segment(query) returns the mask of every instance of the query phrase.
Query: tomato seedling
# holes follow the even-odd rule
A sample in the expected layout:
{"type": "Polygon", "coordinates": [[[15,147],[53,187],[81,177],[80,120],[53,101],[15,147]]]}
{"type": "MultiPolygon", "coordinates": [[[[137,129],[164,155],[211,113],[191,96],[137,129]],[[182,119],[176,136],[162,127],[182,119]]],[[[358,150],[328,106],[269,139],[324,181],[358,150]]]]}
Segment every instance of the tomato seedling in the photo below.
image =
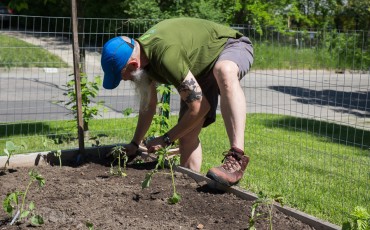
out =
{"type": "Polygon", "coordinates": [[[284,199],[282,196],[278,195],[271,197],[268,196],[261,191],[258,194],[258,199],[254,201],[252,206],[251,209],[251,216],[249,220],[249,225],[248,230],[256,230],[255,224],[257,220],[258,219],[262,217],[263,219],[263,215],[262,213],[257,212],[257,208],[261,206],[267,206],[268,210],[268,214],[266,218],[264,218],[269,220],[269,229],[271,230],[273,229],[272,220],[272,213],[274,205],[273,206],[274,202],[278,202],[282,205],[284,205],[284,199]]]}
{"type": "Polygon", "coordinates": [[[16,145],[11,141],[6,141],[6,146],[4,150],[5,155],[6,153],[7,159],[3,168],[3,173],[5,173],[7,168],[8,165],[9,167],[10,159],[14,154],[15,151],[21,149],[26,149],[27,147],[27,145],[22,141],[21,145],[20,146],[16,145]]]}
{"type": "Polygon", "coordinates": [[[125,177],[127,176],[126,171],[126,165],[128,161],[128,157],[124,148],[125,147],[119,146],[115,146],[110,154],[113,155],[114,159],[111,164],[110,173],[112,175],[119,175],[123,177],[125,177]],[[115,166],[113,165],[116,160],[118,161],[117,167],[113,167],[115,166]],[[123,168],[122,170],[121,164],[121,160],[123,160],[123,168]]]}
{"type": "MultiPolygon", "coordinates": [[[[142,183],[142,189],[150,187],[149,186],[153,176],[158,172],[158,170],[159,166],[162,170],[165,166],[166,159],[169,154],[169,148],[171,147],[165,147],[167,148],[162,148],[158,150],[155,154],[157,155],[157,163],[154,169],[148,173],[147,173],[143,182],[142,183]]],[[[181,196],[176,191],[176,187],[175,183],[173,165],[175,165],[178,161],[178,156],[174,156],[174,157],[168,159],[168,165],[169,165],[172,182],[173,192],[172,197],[168,198],[168,203],[172,204],[176,204],[177,203],[181,200],[181,196]]]]}
{"type": "Polygon", "coordinates": [[[31,213],[32,216],[30,220],[31,225],[37,226],[44,223],[42,216],[35,214],[35,205],[33,201],[29,202],[28,208],[25,208],[26,202],[27,194],[33,182],[38,182],[39,186],[42,187],[45,185],[45,180],[39,173],[32,169],[29,173],[30,179],[25,191],[17,191],[9,194],[8,193],[3,202],[3,208],[5,212],[13,218],[11,223],[11,225],[18,221],[28,217],[31,213]],[[20,205],[19,198],[21,198],[22,202],[20,205]]]}

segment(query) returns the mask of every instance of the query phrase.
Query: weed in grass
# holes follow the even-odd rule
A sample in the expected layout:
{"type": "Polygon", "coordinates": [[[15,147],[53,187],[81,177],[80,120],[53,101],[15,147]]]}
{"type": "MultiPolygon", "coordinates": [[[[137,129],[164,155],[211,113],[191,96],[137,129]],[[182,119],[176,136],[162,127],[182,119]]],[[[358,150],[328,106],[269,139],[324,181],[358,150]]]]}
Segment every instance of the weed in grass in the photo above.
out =
{"type": "Polygon", "coordinates": [[[127,176],[126,171],[126,165],[128,161],[128,157],[124,148],[125,147],[119,146],[115,146],[110,154],[114,157],[114,159],[111,164],[110,173],[112,175],[118,175],[120,176],[125,177],[127,176]],[[113,167],[115,166],[113,165],[116,160],[118,161],[117,167],[113,167]],[[123,160],[123,168],[122,170],[121,164],[121,160],[123,160]]]}
{"type": "Polygon", "coordinates": [[[46,137],[42,137],[42,145],[43,145],[45,149],[49,147],[50,144],[54,144],[54,141],[46,137]]]}
{"type": "MultiPolygon", "coordinates": [[[[142,189],[147,188],[149,187],[153,176],[158,172],[159,167],[163,169],[165,166],[165,161],[167,157],[169,154],[169,148],[171,147],[165,147],[167,148],[162,148],[158,150],[155,154],[157,155],[157,163],[154,169],[148,173],[147,173],[143,182],[142,183],[142,189]]],[[[178,156],[174,156],[174,157],[168,159],[168,165],[169,165],[172,182],[173,192],[172,196],[168,199],[168,203],[170,204],[174,204],[178,203],[181,199],[181,195],[177,193],[176,189],[173,166],[180,161],[178,156]]]]}
{"type": "Polygon", "coordinates": [[[282,196],[278,195],[271,197],[268,196],[261,191],[258,194],[258,199],[254,201],[252,206],[251,209],[251,216],[249,220],[249,225],[248,229],[251,230],[256,230],[255,224],[258,218],[268,219],[269,223],[269,229],[271,230],[273,229],[272,220],[272,216],[273,206],[274,202],[278,202],[283,205],[284,205],[284,199],[282,196]],[[265,216],[267,215],[257,211],[258,207],[262,207],[260,206],[264,206],[268,208],[268,213],[266,218],[265,216]]]}
{"type": "Polygon", "coordinates": [[[122,112],[124,116],[125,117],[126,117],[130,116],[133,112],[134,111],[133,108],[129,107],[129,108],[124,109],[122,112]]]}
{"type": "Polygon", "coordinates": [[[370,230],[370,215],[366,209],[366,208],[360,206],[356,206],[353,211],[350,215],[350,221],[344,222],[342,226],[342,230],[370,230]]]}
{"type": "Polygon", "coordinates": [[[34,170],[29,171],[30,180],[25,190],[26,191],[17,191],[9,194],[8,193],[3,202],[3,208],[13,219],[11,225],[18,221],[26,218],[30,215],[32,215],[30,221],[31,225],[36,226],[40,225],[44,223],[42,216],[35,214],[35,205],[33,201],[29,202],[28,208],[25,208],[26,202],[27,194],[33,182],[38,182],[39,186],[42,187],[45,185],[45,180],[39,173],[34,170]],[[19,203],[19,198],[23,199],[22,200],[22,204],[19,203]]]}

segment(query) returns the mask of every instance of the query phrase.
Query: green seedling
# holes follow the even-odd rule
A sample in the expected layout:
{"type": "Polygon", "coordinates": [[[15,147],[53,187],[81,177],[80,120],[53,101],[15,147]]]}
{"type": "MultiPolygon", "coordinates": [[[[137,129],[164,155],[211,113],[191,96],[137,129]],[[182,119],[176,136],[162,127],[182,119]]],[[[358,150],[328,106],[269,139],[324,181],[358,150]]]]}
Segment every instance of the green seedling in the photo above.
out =
{"type": "MultiPolygon", "coordinates": [[[[156,153],[157,157],[157,163],[154,169],[148,173],[147,173],[143,182],[142,183],[142,189],[147,188],[149,187],[153,177],[159,170],[159,168],[163,169],[165,167],[165,163],[166,159],[169,154],[169,147],[165,147],[167,148],[163,148],[159,149],[156,153]]],[[[168,203],[172,204],[176,204],[177,203],[181,200],[181,196],[176,191],[176,187],[175,183],[173,166],[180,160],[178,160],[179,156],[175,156],[173,157],[168,159],[168,165],[169,165],[172,182],[173,192],[172,196],[168,199],[168,203]]]]}
{"type": "Polygon", "coordinates": [[[269,229],[271,230],[273,229],[272,220],[272,213],[274,205],[274,202],[278,202],[282,205],[284,205],[284,199],[282,196],[278,195],[271,197],[268,196],[261,191],[258,194],[258,199],[254,201],[252,206],[251,209],[251,216],[249,220],[249,230],[256,230],[255,224],[257,220],[258,219],[260,218],[264,219],[268,219],[269,223],[269,229]],[[268,208],[268,212],[267,217],[262,213],[257,212],[257,208],[262,206],[266,206],[268,208]]]}
{"type": "Polygon", "coordinates": [[[62,167],[62,162],[61,158],[62,152],[61,150],[58,150],[54,152],[54,156],[58,157],[59,161],[59,166],[62,167]]]}
{"type": "Polygon", "coordinates": [[[44,223],[42,216],[35,214],[35,205],[33,201],[29,201],[28,208],[25,208],[27,195],[30,188],[33,182],[38,182],[39,187],[43,187],[45,184],[45,180],[39,173],[34,170],[29,171],[30,180],[25,190],[26,191],[17,191],[9,194],[8,193],[3,202],[3,208],[5,212],[13,218],[10,224],[14,224],[16,222],[26,218],[31,215],[30,221],[31,225],[38,226],[44,223]],[[19,198],[21,198],[22,202],[20,205],[19,198]]]}
{"type": "Polygon", "coordinates": [[[6,141],[6,146],[4,150],[4,152],[7,157],[7,159],[3,168],[3,172],[5,173],[8,165],[9,167],[10,159],[13,155],[14,155],[15,151],[22,149],[27,149],[27,145],[22,141],[20,146],[16,145],[11,141],[6,141]]]}
{"type": "Polygon", "coordinates": [[[118,175],[124,177],[126,177],[127,176],[126,171],[126,165],[128,161],[128,157],[124,148],[125,147],[119,146],[115,146],[112,151],[111,154],[113,155],[114,159],[112,163],[111,162],[110,174],[113,175],[118,175]],[[116,160],[118,161],[118,164],[116,168],[113,165],[116,160]],[[121,164],[121,160],[123,160],[123,168],[122,170],[121,164]]]}
{"type": "Polygon", "coordinates": [[[102,146],[102,145],[100,136],[101,137],[106,135],[96,135],[98,136],[94,136],[89,139],[89,140],[91,143],[92,147],[96,147],[98,152],[99,160],[101,157],[100,147],[102,146]]]}
{"type": "Polygon", "coordinates": [[[342,230],[370,230],[370,215],[366,209],[366,208],[360,206],[356,206],[353,211],[350,215],[350,221],[344,222],[342,226],[342,230]]]}
{"type": "Polygon", "coordinates": [[[87,223],[86,221],[86,227],[90,230],[94,230],[94,224],[88,221],[87,223]]]}

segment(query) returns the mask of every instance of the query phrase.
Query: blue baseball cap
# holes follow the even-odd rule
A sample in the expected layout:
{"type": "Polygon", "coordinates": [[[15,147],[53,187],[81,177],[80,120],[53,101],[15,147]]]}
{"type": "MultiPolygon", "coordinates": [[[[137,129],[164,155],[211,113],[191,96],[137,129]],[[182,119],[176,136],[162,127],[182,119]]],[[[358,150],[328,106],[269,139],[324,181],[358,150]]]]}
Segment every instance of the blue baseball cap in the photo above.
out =
{"type": "Polygon", "coordinates": [[[101,62],[102,68],[104,72],[103,87],[106,89],[113,89],[117,87],[120,83],[121,79],[121,71],[126,65],[128,61],[132,54],[134,48],[135,42],[134,44],[134,39],[131,39],[131,43],[127,42],[120,36],[111,39],[104,45],[101,58],[101,62]]]}

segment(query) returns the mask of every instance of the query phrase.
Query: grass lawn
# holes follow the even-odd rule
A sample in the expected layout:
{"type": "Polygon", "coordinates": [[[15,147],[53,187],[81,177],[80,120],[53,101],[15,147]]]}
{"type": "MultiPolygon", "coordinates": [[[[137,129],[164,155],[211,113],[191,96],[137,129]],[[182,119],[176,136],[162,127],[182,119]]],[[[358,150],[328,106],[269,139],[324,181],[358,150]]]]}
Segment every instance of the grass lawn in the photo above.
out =
{"type": "MultiPolygon", "coordinates": [[[[361,143],[369,147],[370,132],[329,123],[286,116],[262,114],[247,115],[247,124],[245,149],[251,159],[244,178],[240,184],[248,190],[256,193],[260,191],[272,195],[281,195],[285,197],[289,206],[298,208],[300,210],[339,225],[344,221],[348,214],[357,205],[365,206],[370,211],[370,179],[370,165],[369,150],[361,147],[361,143]]],[[[204,130],[202,141],[204,148],[204,163],[201,171],[205,172],[213,165],[217,165],[222,159],[220,153],[228,148],[226,133],[219,133],[223,128],[222,122],[218,121],[215,126],[204,130]]]]}
{"type": "MultiPolygon", "coordinates": [[[[251,160],[240,186],[248,190],[256,193],[260,191],[270,195],[280,194],[286,198],[288,205],[310,214],[339,225],[344,221],[356,205],[361,205],[370,210],[369,179],[370,173],[369,168],[370,162],[369,151],[361,146],[365,145],[369,146],[370,132],[329,123],[286,116],[262,114],[247,114],[247,121],[245,149],[251,160]]],[[[23,140],[29,147],[23,152],[64,149],[77,147],[74,122],[56,121],[50,122],[6,125],[0,132],[0,146],[4,148],[6,140],[11,140],[17,144],[23,140]]],[[[202,143],[204,155],[202,173],[206,173],[209,168],[220,164],[223,157],[222,152],[228,149],[229,145],[223,123],[222,118],[218,116],[216,123],[203,130],[200,138],[202,143]]],[[[92,120],[90,127],[91,136],[100,136],[101,145],[130,141],[138,118],[126,118],[127,119],[92,120]]],[[[178,117],[172,116],[170,122],[175,123],[178,117]]]]}
{"type": "Polygon", "coordinates": [[[67,67],[69,66],[64,62],[57,56],[40,47],[36,46],[12,37],[0,34],[0,67],[4,67],[8,68],[15,67],[54,67],[58,68],[67,67]]]}

